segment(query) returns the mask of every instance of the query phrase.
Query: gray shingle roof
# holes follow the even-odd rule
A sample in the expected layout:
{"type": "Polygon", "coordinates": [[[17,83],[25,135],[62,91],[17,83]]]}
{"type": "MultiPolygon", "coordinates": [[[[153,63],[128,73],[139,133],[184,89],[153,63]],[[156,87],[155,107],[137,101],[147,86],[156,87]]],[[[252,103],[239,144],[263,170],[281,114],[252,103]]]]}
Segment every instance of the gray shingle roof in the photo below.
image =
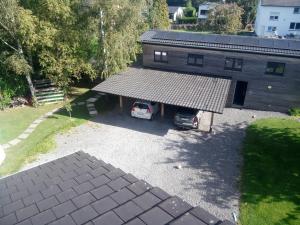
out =
{"type": "Polygon", "coordinates": [[[226,78],[202,76],[202,75],[182,73],[140,68],[131,68],[125,72],[112,76],[105,81],[96,86],[93,90],[101,92],[124,96],[139,99],[151,101],[173,105],[198,109],[211,112],[222,113],[226,103],[231,81],[232,80],[226,78]]]}
{"type": "Polygon", "coordinates": [[[193,207],[181,199],[175,196],[171,196],[159,188],[153,187],[143,180],[139,180],[133,176],[113,167],[113,166],[95,158],[83,152],[78,152],[71,155],[55,160],[34,168],[13,175],[0,180],[0,225],[13,225],[17,224],[28,225],[76,225],[87,224],[92,225],[153,224],[200,225],[233,224],[227,221],[222,222],[214,216],[199,207],[193,207]]]}
{"type": "Polygon", "coordinates": [[[300,57],[300,40],[276,39],[265,38],[233,35],[201,34],[193,32],[181,32],[169,31],[151,30],[144,33],[141,37],[141,42],[151,44],[157,44],[174,46],[196,48],[223,50],[253,53],[265,54],[280,55],[296,57],[300,57]]]}
{"type": "Polygon", "coordinates": [[[291,7],[300,7],[300,0],[262,0],[261,3],[261,5],[266,6],[274,6],[291,7]]]}

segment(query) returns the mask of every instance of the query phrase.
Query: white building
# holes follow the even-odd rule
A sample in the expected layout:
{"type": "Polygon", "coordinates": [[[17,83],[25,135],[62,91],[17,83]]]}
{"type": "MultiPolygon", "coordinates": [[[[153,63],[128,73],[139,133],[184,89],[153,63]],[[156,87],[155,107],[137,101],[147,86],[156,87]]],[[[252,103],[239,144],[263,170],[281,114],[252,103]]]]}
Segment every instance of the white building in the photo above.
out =
{"type": "Polygon", "coordinates": [[[173,21],[174,22],[176,22],[178,18],[182,18],[184,15],[184,7],[174,6],[170,6],[168,7],[169,11],[169,19],[173,21]]]}
{"type": "Polygon", "coordinates": [[[255,25],[255,31],[258,36],[265,36],[269,37],[276,36],[284,36],[289,35],[300,36],[300,0],[260,0],[258,5],[256,18],[255,25]]]}
{"type": "Polygon", "coordinates": [[[210,10],[214,9],[217,5],[219,5],[218,3],[212,2],[204,2],[204,3],[199,5],[198,16],[198,20],[201,22],[205,22],[207,19],[209,11],[210,10]]]}

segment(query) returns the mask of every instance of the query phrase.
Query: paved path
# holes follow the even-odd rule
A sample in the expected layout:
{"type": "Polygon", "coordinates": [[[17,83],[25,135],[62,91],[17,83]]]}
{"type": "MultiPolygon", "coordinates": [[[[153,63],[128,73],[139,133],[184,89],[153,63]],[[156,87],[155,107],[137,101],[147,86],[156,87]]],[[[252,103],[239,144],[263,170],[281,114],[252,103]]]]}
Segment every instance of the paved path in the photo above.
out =
{"type": "Polygon", "coordinates": [[[156,119],[150,121],[135,119],[117,112],[111,112],[96,117],[90,122],[75,128],[71,132],[56,136],[57,148],[53,151],[40,157],[36,162],[26,166],[26,169],[77,151],[82,150],[119,168],[164,189],[173,195],[177,195],[194,206],[199,205],[220,218],[232,220],[232,212],[238,213],[239,203],[239,191],[238,184],[242,162],[240,153],[245,127],[251,122],[259,118],[285,116],[284,114],[249,110],[225,109],[224,114],[215,116],[213,130],[211,134],[192,131],[184,131],[178,130],[172,125],[172,121],[156,119]]]}

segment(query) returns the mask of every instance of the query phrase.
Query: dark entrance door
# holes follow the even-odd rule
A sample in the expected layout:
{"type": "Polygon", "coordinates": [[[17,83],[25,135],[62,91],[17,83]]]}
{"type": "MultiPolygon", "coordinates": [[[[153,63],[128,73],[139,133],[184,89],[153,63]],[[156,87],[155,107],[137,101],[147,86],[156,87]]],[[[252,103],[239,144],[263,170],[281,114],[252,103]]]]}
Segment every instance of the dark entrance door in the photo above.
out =
{"type": "Polygon", "coordinates": [[[248,83],[243,81],[238,81],[237,80],[236,85],[235,91],[233,104],[243,106],[244,104],[248,83]]]}

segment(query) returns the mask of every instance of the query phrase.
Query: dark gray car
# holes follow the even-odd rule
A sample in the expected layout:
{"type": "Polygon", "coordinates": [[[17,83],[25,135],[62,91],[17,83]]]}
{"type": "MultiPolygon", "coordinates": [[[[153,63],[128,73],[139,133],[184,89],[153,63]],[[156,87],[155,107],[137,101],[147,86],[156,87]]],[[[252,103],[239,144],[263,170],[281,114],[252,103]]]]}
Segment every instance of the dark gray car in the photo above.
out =
{"type": "Polygon", "coordinates": [[[174,124],[179,127],[183,128],[187,128],[198,129],[200,121],[203,111],[189,108],[179,108],[179,109],[176,113],[174,119],[174,124]]]}

